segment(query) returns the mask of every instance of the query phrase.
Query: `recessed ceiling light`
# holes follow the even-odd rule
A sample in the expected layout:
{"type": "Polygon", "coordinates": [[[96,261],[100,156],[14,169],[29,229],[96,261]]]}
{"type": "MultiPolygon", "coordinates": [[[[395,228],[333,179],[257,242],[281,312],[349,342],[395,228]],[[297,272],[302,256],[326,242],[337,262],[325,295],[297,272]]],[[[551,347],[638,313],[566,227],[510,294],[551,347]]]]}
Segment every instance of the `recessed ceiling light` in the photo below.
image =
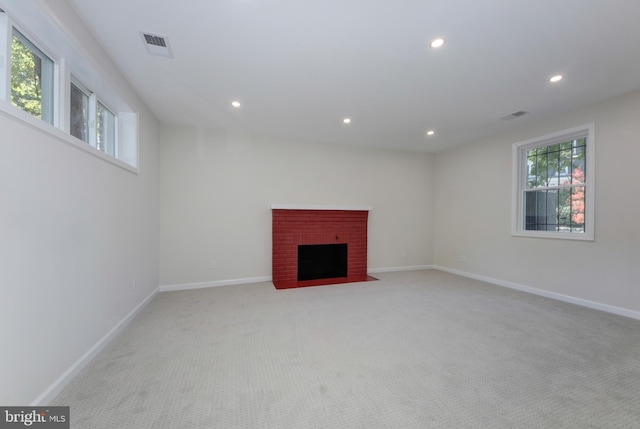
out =
{"type": "Polygon", "coordinates": [[[236,101],[232,101],[232,103],[231,103],[233,107],[238,108],[241,106],[240,102],[236,101]]]}
{"type": "Polygon", "coordinates": [[[430,130],[426,132],[427,136],[432,136],[436,133],[435,132],[434,130],[430,130]]]}
{"type": "Polygon", "coordinates": [[[430,45],[433,48],[438,48],[444,45],[445,41],[444,38],[437,38],[433,40],[430,45]]]}
{"type": "Polygon", "coordinates": [[[554,83],[559,81],[563,79],[563,76],[561,75],[555,75],[548,80],[553,83],[554,83]]]}
{"type": "Polygon", "coordinates": [[[351,120],[350,118],[346,118],[342,121],[346,124],[348,124],[352,121],[351,120]]]}

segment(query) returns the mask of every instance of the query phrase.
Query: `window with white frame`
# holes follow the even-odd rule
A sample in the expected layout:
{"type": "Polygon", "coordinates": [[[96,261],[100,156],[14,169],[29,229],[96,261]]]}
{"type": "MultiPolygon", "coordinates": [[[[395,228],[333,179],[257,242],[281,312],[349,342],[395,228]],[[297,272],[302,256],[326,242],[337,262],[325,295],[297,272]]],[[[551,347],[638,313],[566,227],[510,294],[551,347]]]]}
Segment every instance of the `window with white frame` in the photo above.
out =
{"type": "Polygon", "coordinates": [[[595,185],[594,132],[594,124],[588,124],[583,126],[513,144],[513,187],[512,234],[518,236],[594,240],[595,185]]]}
{"type": "Polygon", "coordinates": [[[70,134],[106,153],[113,157],[117,157],[116,149],[117,133],[116,125],[117,121],[116,114],[98,99],[96,95],[77,82],[72,81],[70,87],[70,134]]]}
{"type": "Polygon", "coordinates": [[[130,108],[126,97],[112,86],[112,82],[103,71],[96,69],[64,35],[54,24],[56,20],[47,16],[34,0],[22,0],[18,2],[0,0],[0,113],[47,132],[59,140],[78,146],[99,157],[127,169],[135,172],[138,161],[138,114],[130,108]]]}
{"type": "Polygon", "coordinates": [[[54,62],[15,28],[13,27],[11,47],[11,72],[10,76],[11,88],[11,104],[53,125],[54,91],[54,62]]]}

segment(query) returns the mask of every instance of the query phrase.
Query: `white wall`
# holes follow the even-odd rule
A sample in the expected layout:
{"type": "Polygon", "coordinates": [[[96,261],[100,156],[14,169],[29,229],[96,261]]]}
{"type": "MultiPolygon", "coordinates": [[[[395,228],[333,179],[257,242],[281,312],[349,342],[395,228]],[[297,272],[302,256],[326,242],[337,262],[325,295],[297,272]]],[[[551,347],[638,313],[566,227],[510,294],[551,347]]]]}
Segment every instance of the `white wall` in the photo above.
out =
{"type": "Polygon", "coordinates": [[[473,143],[435,156],[435,217],[434,264],[448,268],[633,311],[640,312],[640,201],[638,197],[640,146],[640,92],[635,92],[522,127],[517,131],[473,143]],[[591,242],[514,237],[510,236],[511,206],[511,144],[583,124],[595,121],[596,131],[596,197],[595,241],[591,242]]]}
{"type": "Polygon", "coordinates": [[[431,155],[423,154],[287,141],[216,129],[172,126],[161,126],[160,178],[160,285],[173,285],[271,276],[271,203],[335,205],[369,205],[373,208],[369,216],[369,249],[368,264],[370,269],[431,264],[431,199],[432,177],[431,155]],[[211,271],[207,265],[212,258],[218,267],[211,271]]]}
{"type": "MultiPolygon", "coordinates": [[[[0,402],[7,405],[27,405],[33,403],[67,370],[119,322],[157,288],[158,176],[158,124],[140,102],[140,141],[139,174],[127,171],[21,122],[6,114],[0,114],[0,402]],[[133,290],[133,279],[137,279],[137,289],[133,290]]],[[[97,52],[115,87],[126,92],[131,99],[138,100],[114,66],[104,62],[105,55],[86,30],[76,36],[87,44],[87,51],[97,52]]],[[[72,14],[60,13],[59,19],[70,24],[77,32],[82,29],[72,14]]]]}

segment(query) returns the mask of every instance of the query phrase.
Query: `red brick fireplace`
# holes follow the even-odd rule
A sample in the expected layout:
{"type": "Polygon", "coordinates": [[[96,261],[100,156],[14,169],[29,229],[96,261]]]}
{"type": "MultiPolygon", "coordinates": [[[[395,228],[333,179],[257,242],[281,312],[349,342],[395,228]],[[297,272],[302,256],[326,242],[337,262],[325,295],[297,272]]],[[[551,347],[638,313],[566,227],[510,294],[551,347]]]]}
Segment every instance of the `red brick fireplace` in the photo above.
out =
{"type": "Polygon", "coordinates": [[[367,226],[369,207],[357,206],[353,207],[333,206],[322,207],[314,206],[300,206],[273,204],[272,209],[272,271],[273,283],[277,289],[366,281],[373,278],[367,277],[367,226]],[[347,249],[344,259],[346,275],[340,273],[338,277],[308,279],[301,279],[299,256],[302,248],[318,247],[325,248],[330,246],[308,246],[310,245],[342,245],[333,247],[347,249]]]}

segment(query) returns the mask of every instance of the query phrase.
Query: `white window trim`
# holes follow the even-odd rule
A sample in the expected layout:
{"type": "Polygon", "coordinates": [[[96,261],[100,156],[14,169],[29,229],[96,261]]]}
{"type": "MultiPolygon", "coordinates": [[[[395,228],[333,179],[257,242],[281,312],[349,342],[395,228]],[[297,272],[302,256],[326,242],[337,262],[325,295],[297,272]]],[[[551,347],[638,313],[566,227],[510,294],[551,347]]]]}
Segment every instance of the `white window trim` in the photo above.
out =
{"type": "Polygon", "coordinates": [[[11,77],[11,66],[10,64],[11,48],[10,40],[12,40],[12,27],[10,24],[9,18],[6,13],[0,12],[0,100],[10,99],[11,87],[10,81],[11,77]]]}
{"type": "Polygon", "coordinates": [[[590,123],[584,125],[512,144],[512,223],[511,236],[591,241],[595,240],[594,228],[595,224],[595,123],[590,123]],[[564,142],[586,135],[586,168],[587,172],[585,180],[585,233],[576,233],[549,231],[524,230],[524,216],[523,191],[526,184],[526,150],[536,147],[545,146],[564,142]]]}

